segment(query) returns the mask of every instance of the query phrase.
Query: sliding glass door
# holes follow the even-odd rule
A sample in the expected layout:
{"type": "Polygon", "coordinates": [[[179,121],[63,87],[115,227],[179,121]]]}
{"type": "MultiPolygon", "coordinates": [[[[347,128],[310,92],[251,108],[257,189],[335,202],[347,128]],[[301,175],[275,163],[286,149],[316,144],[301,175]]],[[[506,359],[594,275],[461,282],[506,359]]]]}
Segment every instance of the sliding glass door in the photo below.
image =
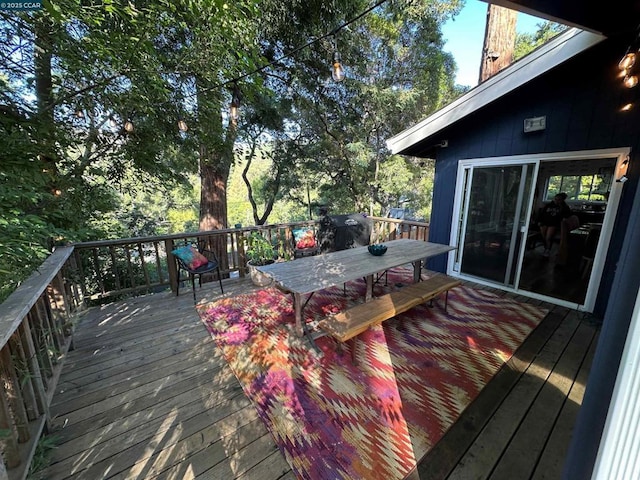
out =
{"type": "Polygon", "coordinates": [[[460,273],[495,283],[517,288],[517,280],[522,261],[523,244],[526,239],[526,227],[531,201],[533,180],[536,169],[536,163],[521,163],[516,164],[472,166],[464,167],[463,174],[463,195],[458,226],[458,247],[455,267],[460,273]]]}

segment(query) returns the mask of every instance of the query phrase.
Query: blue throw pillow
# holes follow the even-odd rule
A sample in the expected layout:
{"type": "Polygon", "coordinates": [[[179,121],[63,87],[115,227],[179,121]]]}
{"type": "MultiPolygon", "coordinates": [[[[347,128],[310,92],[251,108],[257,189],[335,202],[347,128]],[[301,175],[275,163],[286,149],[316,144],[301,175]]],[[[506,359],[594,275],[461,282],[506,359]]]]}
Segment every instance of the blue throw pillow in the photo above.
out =
{"type": "Polygon", "coordinates": [[[192,246],[187,245],[176,249],[171,252],[174,255],[179,258],[191,269],[195,269],[203,265],[206,265],[208,262],[207,258],[201,254],[192,246]]]}

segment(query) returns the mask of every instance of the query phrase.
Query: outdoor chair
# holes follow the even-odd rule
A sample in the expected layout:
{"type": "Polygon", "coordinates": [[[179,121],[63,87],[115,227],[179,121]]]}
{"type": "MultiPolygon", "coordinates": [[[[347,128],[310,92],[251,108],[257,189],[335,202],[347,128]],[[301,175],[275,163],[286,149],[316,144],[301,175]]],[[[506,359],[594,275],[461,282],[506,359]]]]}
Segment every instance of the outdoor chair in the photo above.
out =
{"type": "Polygon", "coordinates": [[[299,258],[316,255],[319,253],[319,247],[314,228],[310,227],[301,228],[293,230],[293,244],[294,258],[299,258]]]}
{"type": "Polygon", "coordinates": [[[180,295],[179,294],[181,270],[188,272],[192,287],[194,303],[196,303],[195,281],[195,277],[198,276],[199,286],[202,287],[202,275],[216,271],[222,295],[224,293],[221,278],[219,267],[219,262],[214,252],[204,248],[201,244],[197,249],[192,245],[186,245],[176,249],[171,252],[177,260],[178,270],[178,282],[176,290],[176,296],[180,295]]]}

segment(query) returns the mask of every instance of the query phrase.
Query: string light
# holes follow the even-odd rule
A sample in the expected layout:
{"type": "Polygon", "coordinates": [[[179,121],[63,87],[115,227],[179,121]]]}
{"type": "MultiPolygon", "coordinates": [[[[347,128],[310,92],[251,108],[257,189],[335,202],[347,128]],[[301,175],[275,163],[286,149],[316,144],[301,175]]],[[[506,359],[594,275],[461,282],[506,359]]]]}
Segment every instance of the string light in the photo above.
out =
{"type": "Polygon", "coordinates": [[[629,52],[625,54],[625,55],[619,63],[619,68],[624,71],[629,69],[634,66],[636,59],[636,54],[633,52],[629,52]]]}
{"type": "Polygon", "coordinates": [[[342,67],[340,54],[337,48],[337,43],[335,35],[333,39],[334,41],[334,50],[332,70],[332,77],[335,82],[340,82],[344,80],[345,76],[344,68],[342,67]]]}
{"type": "Polygon", "coordinates": [[[640,52],[640,24],[636,31],[636,35],[634,39],[627,49],[625,54],[619,62],[618,66],[621,71],[621,75],[623,78],[623,83],[626,87],[631,88],[635,87],[638,83],[638,76],[631,73],[636,64],[638,52],[640,52]]]}
{"type": "Polygon", "coordinates": [[[624,85],[628,88],[632,88],[636,86],[638,83],[638,77],[635,75],[626,75],[623,81],[624,85]]]}
{"type": "MultiPolygon", "coordinates": [[[[635,88],[639,82],[638,74],[633,71],[638,69],[637,65],[638,55],[640,52],[640,26],[639,24],[636,30],[635,37],[627,49],[626,52],[618,64],[623,86],[629,89],[635,88]]],[[[632,101],[623,105],[620,109],[620,111],[625,112],[630,111],[634,106],[634,102],[632,101]]],[[[626,180],[626,176],[620,177],[626,180]]]]}
{"type": "MultiPolygon", "coordinates": [[[[234,85],[234,89],[230,106],[230,117],[233,123],[238,121],[240,103],[242,98],[239,90],[237,86],[237,82],[258,73],[295,55],[299,52],[329,37],[334,37],[334,49],[332,68],[332,77],[334,81],[339,82],[345,79],[345,72],[341,62],[341,58],[340,54],[335,46],[335,35],[341,30],[354,23],[389,0],[378,0],[371,6],[356,16],[346,21],[329,32],[313,39],[304,44],[257,68],[244,74],[201,90],[195,93],[191,93],[182,97],[182,99],[190,98],[199,93],[210,91],[232,84],[234,85]]],[[[130,119],[124,123],[124,130],[129,133],[134,132],[134,126],[130,119]]],[[[100,83],[82,91],[86,91],[99,85],[103,85],[119,77],[124,74],[118,74],[100,83]]],[[[182,120],[178,120],[178,127],[180,131],[185,132],[188,130],[187,123],[182,120]]],[[[110,124],[114,129],[117,125],[116,120],[110,116],[110,124]]],[[[76,111],[76,117],[81,118],[85,115],[80,111],[76,111]]]]}
{"type": "Polygon", "coordinates": [[[230,105],[230,115],[231,121],[235,126],[239,117],[239,111],[241,100],[241,93],[236,82],[234,82],[232,98],[230,105]]]}
{"type": "MultiPolygon", "coordinates": [[[[294,56],[299,52],[325,39],[336,35],[341,30],[356,22],[369,13],[390,0],[378,0],[371,6],[356,16],[346,21],[329,32],[317,37],[269,62],[258,67],[253,70],[233,78],[204,89],[199,92],[211,91],[232,84],[236,84],[240,81],[257,73],[261,72],[269,67],[280,63],[284,60],[294,56]]],[[[192,93],[181,97],[184,99],[192,97],[197,93],[192,93]]]]}

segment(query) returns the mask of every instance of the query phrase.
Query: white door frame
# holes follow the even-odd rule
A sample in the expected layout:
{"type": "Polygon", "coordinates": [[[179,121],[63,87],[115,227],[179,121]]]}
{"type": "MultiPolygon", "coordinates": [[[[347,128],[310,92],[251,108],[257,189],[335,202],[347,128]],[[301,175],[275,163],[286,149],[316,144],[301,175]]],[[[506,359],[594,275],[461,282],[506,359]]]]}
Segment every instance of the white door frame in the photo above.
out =
{"type": "MultiPolygon", "coordinates": [[[[466,215],[466,208],[462,210],[464,172],[466,168],[535,163],[535,168],[533,184],[536,185],[540,163],[546,161],[592,160],[606,158],[616,158],[616,166],[598,245],[596,250],[584,304],[580,305],[555,298],[488,282],[484,282],[477,278],[464,275],[458,271],[455,262],[456,255],[454,251],[448,256],[447,273],[452,276],[503,289],[571,308],[592,312],[593,310],[604,267],[606,256],[610,242],[624,183],[615,181],[625,173],[628,166],[628,159],[631,151],[630,147],[619,148],[523,155],[462,159],[458,163],[455,194],[451,224],[450,245],[458,245],[458,225],[460,213],[466,215]]],[[[533,203],[533,189],[528,200],[527,219],[526,229],[528,229],[533,203]]],[[[517,285],[521,269],[518,269],[516,285],[517,285]]]]}

